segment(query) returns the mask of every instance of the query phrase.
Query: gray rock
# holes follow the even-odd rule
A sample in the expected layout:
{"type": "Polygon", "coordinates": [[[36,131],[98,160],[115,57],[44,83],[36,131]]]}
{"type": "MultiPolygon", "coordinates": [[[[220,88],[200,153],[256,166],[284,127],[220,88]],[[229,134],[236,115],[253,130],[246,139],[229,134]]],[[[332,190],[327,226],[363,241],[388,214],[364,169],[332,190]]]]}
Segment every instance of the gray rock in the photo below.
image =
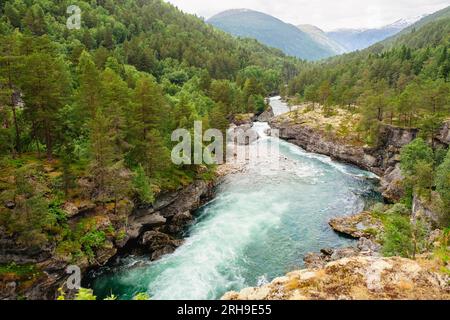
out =
{"type": "Polygon", "coordinates": [[[14,202],[15,201],[9,200],[4,202],[4,206],[8,209],[12,210],[13,209],[16,207],[16,203],[14,202]]]}
{"type": "Polygon", "coordinates": [[[140,242],[142,246],[147,252],[151,253],[152,260],[157,260],[162,256],[174,252],[183,242],[183,240],[178,240],[173,238],[167,234],[157,231],[149,231],[144,233],[140,242]]]}
{"type": "Polygon", "coordinates": [[[138,238],[144,229],[145,228],[153,228],[157,227],[162,226],[166,223],[167,219],[162,216],[159,212],[157,212],[152,214],[144,216],[131,217],[128,228],[127,233],[130,239],[134,239],[138,238]]]}

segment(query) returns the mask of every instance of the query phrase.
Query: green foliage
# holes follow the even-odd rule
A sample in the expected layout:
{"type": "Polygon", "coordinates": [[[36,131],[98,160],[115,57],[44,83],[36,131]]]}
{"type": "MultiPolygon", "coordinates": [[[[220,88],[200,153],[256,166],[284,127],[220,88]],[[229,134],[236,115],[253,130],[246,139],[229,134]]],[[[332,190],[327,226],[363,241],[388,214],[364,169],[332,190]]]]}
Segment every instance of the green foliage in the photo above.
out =
{"type": "Polygon", "coordinates": [[[133,180],[133,184],[136,192],[138,194],[139,198],[142,202],[150,204],[154,202],[155,199],[151,184],[149,179],[146,175],[144,170],[140,164],[135,171],[135,176],[133,180]]]}
{"type": "Polygon", "coordinates": [[[442,212],[443,212],[443,220],[444,225],[449,226],[450,222],[450,151],[448,151],[447,155],[444,160],[442,164],[437,168],[436,175],[436,190],[439,194],[442,200],[443,204],[442,212]]]}
{"type": "Polygon", "coordinates": [[[395,214],[388,217],[385,221],[384,226],[385,230],[383,238],[383,244],[382,251],[385,256],[399,256],[407,258],[415,258],[415,255],[421,252],[425,249],[425,244],[426,230],[422,222],[418,220],[412,223],[409,216],[404,216],[395,214]]]}
{"type": "Polygon", "coordinates": [[[450,69],[449,48],[450,16],[444,15],[437,21],[426,24],[415,32],[407,33],[389,42],[375,45],[368,49],[336,57],[323,62],[306,64],[288,84],[287,94],[291,96],[299,95],[303,100],[315,103],[320,102],[325,108],[325,114],[329,114],[334,105],[346,106],[361,114],[361,124],[365,137],[370,144],[376,144],[379,133],[376,129],[377,123],[382,123],[406,127],[421,127],[421,137],[431,139],[436,136],[437,130],[450,113],[450,88],[449,75],[450,69]]]}
{"type": "Polygon", "coordinates": [[[36,277],[40,275],[40,271],[37,266],[33,264],[29,264],[21,265],[11,262],[12,263],[4,264],[0,264],[0,277],[2,276],[13,275],[18,277],[23,280],[28,280],[36,277]]]}
{"type": "Polygon", "coordinates": [[[408,176],[412,176],[416,175],[417,171],[417,165],[420,161],[423,164],[433,164],[434,162],[433,151],[426,143],[423,139],[417,138],[412,142],[401,150],[401,168],[403,173],[408,176]]]}
{"type": "Polygon", "coordinates": [[[96,300],[96,296],[93,294],[93,290],[90,289],[80,288],[75,296],[75,299],[73,300],[81,300],[85,301],[92,300],[96,300]]]}
{"type": "Polygon", "coordinates": [[[146,293],[140,293],[136,294],[133,298],[133,300],[140,301],[145,301],[150,300],[150,296],[146,293]]]}
{"type": "Polygon", "coordinates": [[[411,210],[405,206],[406,205],[399,203],[395,203],[391,208],[384,212],[389,215],[394,215],[407,216],[411,215],[411,210]]]}

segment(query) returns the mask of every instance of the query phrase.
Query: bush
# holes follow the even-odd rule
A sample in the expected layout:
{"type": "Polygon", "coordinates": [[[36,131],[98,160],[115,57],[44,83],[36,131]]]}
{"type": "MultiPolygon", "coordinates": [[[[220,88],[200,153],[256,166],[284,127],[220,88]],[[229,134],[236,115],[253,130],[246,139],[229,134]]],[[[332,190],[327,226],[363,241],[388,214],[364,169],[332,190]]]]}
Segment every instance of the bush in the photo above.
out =
{"type": "Polygon", "coordinates": [[[411,215],[411,210],[405,205],[400,203],[396,203],[398,204],[393,205],[390,209],[386,211],[386,214],[393,215],[399,215],[406,216],[411,215]]]}
{"type": "Polygon", "coordinates": [[[380,215],[378,214],[383,214],[385,210],[385,207],[383,203],[377,203],[373,205],[372,210],[371,208],[372,213],[376,214],[380,215]]]}
{"type": "Polygon", "coordinates": [[[424,224],[418,219],[415,224],[411,223],[410,218],[402,215],[393,215],[384,223],[385,231],[383,239],[383,244],[382,253],[386,256],[400,256],[406,258],[410,258],[414,259],[416,254],[422,252],[426,249],[426,243],[425,238],[427,233],[424,224]]]}
{"type": "Polygon", "coordinates": [[[436,191],[439,193],[443,203],[443,212],[446,213],[444,218],[448,224],[450,221],[450,150],[449,150],[442,164],[438,168],[436,174],[436,191]]]}

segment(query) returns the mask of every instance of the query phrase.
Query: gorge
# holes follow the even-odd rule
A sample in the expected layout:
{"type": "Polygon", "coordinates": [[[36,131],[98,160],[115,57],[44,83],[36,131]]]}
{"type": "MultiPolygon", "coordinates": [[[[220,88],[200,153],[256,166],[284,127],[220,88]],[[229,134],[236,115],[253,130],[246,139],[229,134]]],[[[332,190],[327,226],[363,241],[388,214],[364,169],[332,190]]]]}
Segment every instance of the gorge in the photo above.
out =
{"type": "MultiPolygon", "coordinates": [[[[302,259],[310,252],[318,251],[323,248],[348,246],[354,241],[335,234],[328,225],[328,221],[333,217],[361,212],[370,202],[381,199],[377,190],[377,182],[373,174],[349,165],[337,163],[325,156],[309,153],[296,146],[284,141],[279,141],[280,159],[264,156],[254,165],[246,167],[240,172],[227,176],[222,184],[217,187],[216,198],[197,211],[195,223],[184,232],[185,242],[172,254],[166,255],[154,262],[147,256],[137,256],[129,255],[120,257],[110,264],[91,273],[87,282],[99,297],[105,297],[112,293],[123,299],[130,299],[138,292],[148,292],[152,299],[219,299],[225,292],[263,284],[303,265],[302,259]],[[260,171],[262,167],[270,168],[276,172],[260,171]],[[275,160],[279,160],[278,167],[270,166],[275,160]]],[[[266,123],[255,123],[254,128],[261,137],[254,145],[265,145],[273,138],[264,134],[268,128],[266,123]]],[[[270,101],[276,115],[287,111],[287,107],[276,98],[270,101]]]]}

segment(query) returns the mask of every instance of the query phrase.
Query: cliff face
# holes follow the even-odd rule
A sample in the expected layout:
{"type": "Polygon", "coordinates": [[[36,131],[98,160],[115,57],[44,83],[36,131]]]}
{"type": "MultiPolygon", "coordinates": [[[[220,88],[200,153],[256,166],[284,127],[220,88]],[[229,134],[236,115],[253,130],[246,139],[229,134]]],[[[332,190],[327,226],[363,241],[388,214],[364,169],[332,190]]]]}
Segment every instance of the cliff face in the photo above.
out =
{"type": "Polygon", "coordinates": [[[270,121],[271,127],[280,130],[280,137],[303,148],[307,151],[327,155],[337,160],[353,164],[379,175],[383,175],[387,169],[394,167],[399,161],[398,155],[402,147],[408,144],[417,137],[418,129],[404,129],[386,125],[381,128],[381,135],[378,146],[373,148],[366,147],[348,142],[343,139],[337,140],[333,136],[315,128],[302,124],[297,124],[283,118],[275,118],[270,121]]]}
{"type": "MultiPolygon", "coordinates": [[[[280,138],[284,139],[301,147],[307,151],[327,155],[337,160],[353,164],[376,174],[381,177],[381,191],[386,198],[395,201],[399,200],[402,195],[400,183],[402,179],[399,163],[400,159],[399,155],[402,147],[408,144],[416,138],[418,134],[418,129],[407,129],[399,128],[387,125],[382,126],[379,140],[377,146],[372,148],[359,145],[345,139],[345,137],[337,139],[335,135],[328,133],[323,130],[316,128],[304,123],[298,123],[294,122],[288,117],[283,116],[270,120],[271,127],[279,130],[280,138]]],[[[443,137],[441,143],[445,144],[448,134],[444,129],[442,133],[439,137],[443,137]]]]}
{"type": "MultiPolygon", "coordinates": [[[[128,244],[132,243],[155,260],[165,254],[173,252],[183,241],[176,239],[180,231],[193,221],[191,213],[212,197],[216,182],[197,180],[191,184],[177,191],[161,194],[153,206],[143,207],[136,207],[130,200],[121,200],[115,210],[107,206],[99,206],[92,202],[84,201],[77,203],[67,202],[63,208],[70,224],[75,224],[82,219],[88,219],[95,222],[97,230],[106,232],[107,237],[101,248],[93,248],[93,255],[92,259],[82,258],[74,262],[71,256],[66,254],[59,254],[52,243],[48,244],[43,247],[27,247],[18,245],[14,238],[10,237],[0,229],[0,264],[9,264],[14,263],[18,265],[30,264],[35,269],[26,276],[16,272],[4,273],[0,278],[0,299],[17,299],[21,297],[31,300],[40,299],[55,299],[58,288],[63,287],[68,276],[65,269],[70,265],[76,265],[84,272],[89,269],[104,265],[122,249],[128,244]]],[[[70,296],[71,292],[66,289],[66,293],[70,296]]]]}
{"type": "Polygon", "coordinates": [[[328,263],[325,267],[316,269],[306,269],[292,272],[283,277],[278,278],[266,285],[259,288],[250,288],[244,289],[240,292],[229,292],[223,296],[222,300],[381,300],[385,299],[392,300],[401,300],[405,299],[418,300],[446,300],[450,299],[449,277],[441,274],[436,273],[429,269],[426,264],[402,258],[385,258],[361,256],[357,256],[328,263]]]}

